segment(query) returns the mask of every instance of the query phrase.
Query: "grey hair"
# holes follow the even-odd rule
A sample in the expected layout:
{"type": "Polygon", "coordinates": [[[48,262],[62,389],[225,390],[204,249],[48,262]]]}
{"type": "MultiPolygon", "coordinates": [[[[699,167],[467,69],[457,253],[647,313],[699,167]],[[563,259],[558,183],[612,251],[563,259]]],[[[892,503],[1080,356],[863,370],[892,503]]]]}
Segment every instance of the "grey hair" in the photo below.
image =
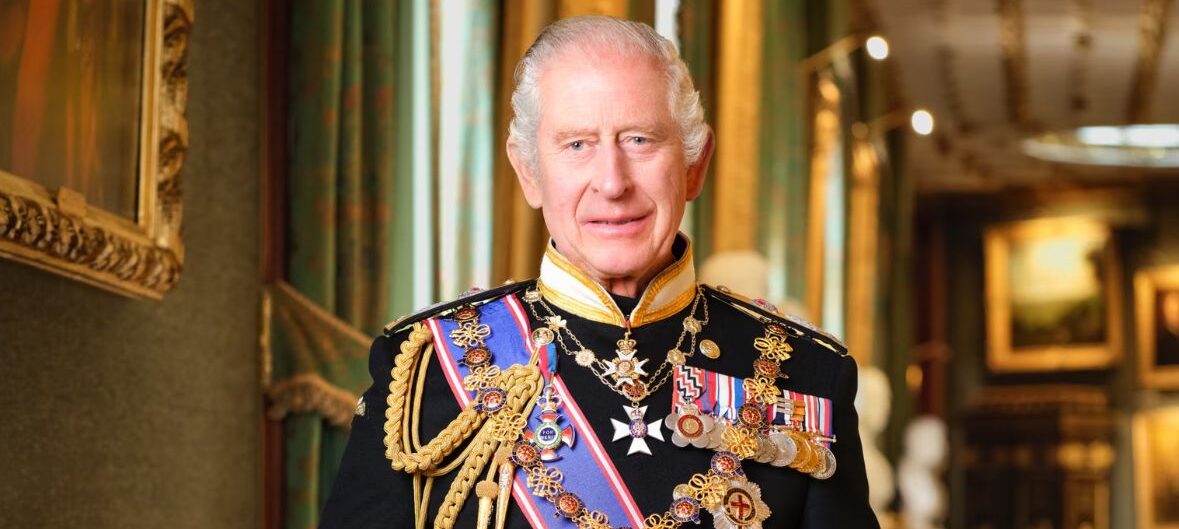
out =
{"type": "Polygon", "coordinates": [[[687,67],[681,58],[675,45],[646,24],[603,16],[580,16],[560,20],[549,25],[540,34],[517,65],[514,76],[516,84],[511,99],[513,114],[509,127],[508,143],[517,148],[535,173],[537,158],[537,147],[540,107],[538,83],[542,68],[553,57],[570,46],[582,46],[589,50],[603,50],[622,54],[643,56],[656,60],[667,75],[670,110],[678,123],[685,161],[690,165],[696,163],[702,154],[708,137],[708,130],[698,92],[695,88],[687,67]]]}

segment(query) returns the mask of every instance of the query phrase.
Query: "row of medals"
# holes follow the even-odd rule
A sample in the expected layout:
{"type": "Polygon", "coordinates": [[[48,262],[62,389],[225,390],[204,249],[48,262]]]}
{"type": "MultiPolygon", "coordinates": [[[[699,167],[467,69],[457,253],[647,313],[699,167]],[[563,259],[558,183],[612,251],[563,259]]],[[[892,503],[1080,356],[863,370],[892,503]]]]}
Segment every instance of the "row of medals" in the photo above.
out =
{"type": "MultiPolygon", "coordinates": [[[[779,403],[782,393],[773,382],[778,378],[786,378],[779,363],[790,358],[791,347],[786,341],[786,329],[775,323],[766,323],[765,336],[755,339],[754,346],[761,354],[754,362],[755,377],[744,382],[748,402],[738,410],[736,422],[717,419],[689,404],[668,415],[663,422],[672,432],[672,444],[715,450],[709,470],[674,488],[672,503],[666,513],[653,514],[644,521],[648,529],[670,529],[685,523],[698,523],[701,508],[710,510],[717,528],[758,528],[771,512],[761,497],[759,486],[745,479],[740,460],[749,459],[780,467],[789,467],[824,480],[834,474],[836,463],[832,452],[820,441],[830,441],[801,430],[801,403],[779,403]],[[775,403],[781,408],[786,404],[792,420],[786,426],[772,425],[765,418],[765,406],[775,403]]],[[[560,401],[547,385],[539,398],[541,424],[534,429],[521,428],[507,461],[522,468],[528,476],[527,482],[533,494],[553,503],[558,515],[568,518],[582,528],[610,528],[603,513],[588,510],[578,495],[563,488],[561,471],[543,464],[560,458],[555,452],[562,445],[573,446],[574,430],[558,425],[560,401]]],[[[479,310],[469,306],[458,309],[454,316],[459,325],[449,337],[465,351],[460,363],[472,370],[465,383],[476,394],[473,407],[496,418],[506,402],[506,391],[490,383],[500,371],[491,364],[492,356],[485,343],[491,328],[478,322],[479,310]]],[[[651,435],[651,430],[640,416],[632,416],[629,435],[640,440],[651,435]]],[[[531,336],[536,347],[551,344],[553,336],[549,328],[538,328],[531,336]]],[[[718,351],[714,343],[707,341],[700,343],[703,354],[716,359],[718,351]]],[[[525,298],[539,296],[533,290],[525,298]]],[[[650,425],[658,432],[658,420],[650,425]]]]}

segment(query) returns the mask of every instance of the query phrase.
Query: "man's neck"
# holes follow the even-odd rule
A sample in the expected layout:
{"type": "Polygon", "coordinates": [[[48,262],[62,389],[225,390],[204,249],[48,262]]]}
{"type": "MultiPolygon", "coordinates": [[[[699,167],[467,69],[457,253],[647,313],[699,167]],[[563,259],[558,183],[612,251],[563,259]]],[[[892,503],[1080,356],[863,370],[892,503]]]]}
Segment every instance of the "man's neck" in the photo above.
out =
{"type": "Polygon", "coordinates": [[[595,277],[594,279],[608,292],[616,295],[634,298],[640,298],[650,281],[660,272],[669,266],[675,260],[673,255],[669,254],[659,260],[639,277],[595,277]]]}

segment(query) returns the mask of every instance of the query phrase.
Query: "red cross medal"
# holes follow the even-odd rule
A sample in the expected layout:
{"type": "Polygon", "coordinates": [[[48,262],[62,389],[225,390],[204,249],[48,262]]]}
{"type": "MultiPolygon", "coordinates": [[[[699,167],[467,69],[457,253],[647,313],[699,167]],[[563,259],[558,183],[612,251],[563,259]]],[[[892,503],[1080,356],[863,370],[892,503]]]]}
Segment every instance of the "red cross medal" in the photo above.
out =
{"type": "Polygon", "coordinates": [[[716,529],[762,529],[762,523],[770,516],[770,510],[767,504],[762,500],[760,486],[741,478],[731,480],[721,502],[711,510],[716,529]]]}

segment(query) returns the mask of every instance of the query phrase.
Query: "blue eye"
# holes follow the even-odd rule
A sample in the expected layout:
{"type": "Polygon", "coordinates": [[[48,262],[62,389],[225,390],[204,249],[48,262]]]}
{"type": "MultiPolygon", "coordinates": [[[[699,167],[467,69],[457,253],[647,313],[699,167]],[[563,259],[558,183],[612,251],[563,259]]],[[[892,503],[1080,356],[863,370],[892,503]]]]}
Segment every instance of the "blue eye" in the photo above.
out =
{"type": "Polygon", "coordinates": [[[632,139],[633,143],[637,144],[638,145],[643,145],[651,141],[647,138],[643,137],[633,137],[632,139]]]}
{"type": "Polygon", "coordinates": [[[583,149],[585,145],[584,141],[578,140],[570,143],[569,146],[570,150],[579,151],[583,149]]]}

